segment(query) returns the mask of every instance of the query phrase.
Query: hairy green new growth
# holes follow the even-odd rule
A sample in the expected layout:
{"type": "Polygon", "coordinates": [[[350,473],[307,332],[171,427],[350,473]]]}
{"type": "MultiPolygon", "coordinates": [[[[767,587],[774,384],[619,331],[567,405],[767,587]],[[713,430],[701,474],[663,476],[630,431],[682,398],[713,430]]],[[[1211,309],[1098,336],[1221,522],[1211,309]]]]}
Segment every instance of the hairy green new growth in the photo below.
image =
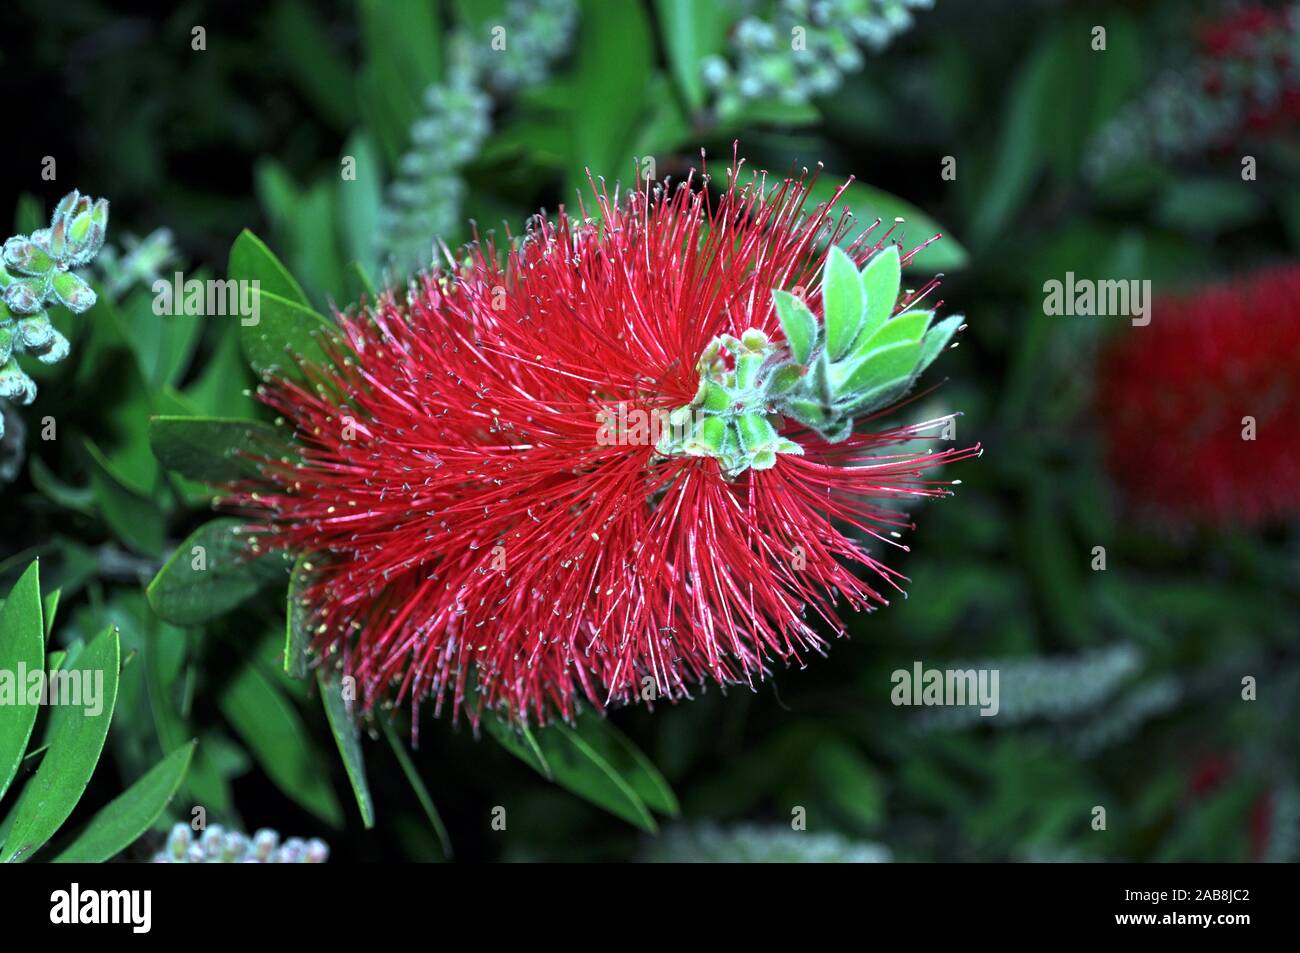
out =
{"type": "Polygon", "coordinates": [[[893,316],[901,285],[901,260],[897,246],[891,245],[873,256],[860,272],[845,251],[833,246],[824,270],[822,286],[823,314],[821,320],[798,298],[784,290],[772,294],[786,342],[773,342],[760,330],[748,328],[739,339],[727,334],[713,339],[699,358],[700,387],[692,402],[670,413],[669,427],[655,449],[663,455],[709,456],[717,459],[725,475],[733,478],[748,469],[769,469],[781,453],[803,454],[803,447],[777,433],[783,416],[812,429],[828,442],[841,442],[852,433],[854,419],[888,406],[906,394],[962,325],[962,316],[952,316],[932,327],[933,311],[911,310],[893,316]]]}
{"type": "MultiPolygon", "coordinates": [[[[26,353],[49,365],[67,357],[70,344],[50,323],[46,308],[58,304],[79,315],[89,309],[96,301],[95,291],[74,270],[90,264],[104,244],[108,218],[108,203],[106,199],[93,200],[75,190],[61,199],[53,214],[50,227],[33,232],[30,236],[16,235],[5,241],[0,269],[0,397],[25,406],[36,398],[36,385],[17,363],[17,354],[26,353]]],[[[4,435],[3,419],[0,415],[0,438],[4,435]]]]}

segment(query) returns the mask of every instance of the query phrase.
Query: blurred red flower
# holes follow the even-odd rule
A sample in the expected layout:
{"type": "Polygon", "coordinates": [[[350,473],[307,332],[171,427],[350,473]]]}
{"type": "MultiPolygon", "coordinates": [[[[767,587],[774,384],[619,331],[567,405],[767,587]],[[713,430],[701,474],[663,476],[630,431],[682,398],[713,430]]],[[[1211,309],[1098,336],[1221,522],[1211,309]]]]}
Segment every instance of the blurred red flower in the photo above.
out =
{"type": "Polygon", "coordinates": [[[1129,328],[1108,347],[1101,360],[1098,397],[1110,470],[1130,495],[1164,520],[1248,526],[1300,513],[1300,309],[1300,265],[1262,270],[1251,276],[1156,300],[1150,326],[1129,328]]]}

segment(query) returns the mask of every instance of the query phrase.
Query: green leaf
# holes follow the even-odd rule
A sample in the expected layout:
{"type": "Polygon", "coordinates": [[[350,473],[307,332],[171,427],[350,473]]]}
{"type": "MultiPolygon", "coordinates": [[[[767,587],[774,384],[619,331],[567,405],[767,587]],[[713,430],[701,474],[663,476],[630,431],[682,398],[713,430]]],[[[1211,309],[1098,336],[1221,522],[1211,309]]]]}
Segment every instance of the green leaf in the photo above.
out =
{"type": "MultiPolygon", "coordinates": [[[[16,677],[20,667],[30,672],[42,671],[44,666],[44,634],[39,577],[39,562],[33,561],[19,578],[0,608],[0,668],[16,677]]],[[[40,706],[25,704],[26,685],[16,685],[15,689],[19,697],[0,705],[0,798],[2,798],[15,777],[25,752],[40,706]]]]}
{"type": "MultiPolygon", "coordinates": [[[[881,223],[872,234],[878,236],[895,225],[891,238],[911,247],[941,233],[943,237],[915,255],[908,266],[924,272],[954,271],[966,267],[969,262],[969,252],[931,217],[898,197],[856,181],[850,183],[837,206],[847,205],[855,218],[841,239],[842,244],[851,244],[879,219],[881,223]],[[895,226],[896,219],[902,219],[902,223],[895,226]]],[[[823,173],[809,191],[809,203],[826,203],[844,181],[839,177],[823,173]]]]}
{"type": "Polygon", "coordinates": [[[884,794],[882,781],[874,767],[849,744],[833,737],[820,738],[816,749],[812,754],[808,770],[836,808],[860,827],[872,829],[882,821],[884,812],[884,794]]]}
{"type": "Polygon", "coordinates": [[[83,488],[69,485],[55,475],[48,465],[39,456],[32,456],[29,461],[29,472],[33,485],[41,494],[60,507],[86,516],[95,517],[95,500],[94,491],[88,486],[83,488]]]}
{"type": "Polygon", "coordinates": [[[794,359],[798,364],[807,364],[811,354],[818,342],[818,324],[816,318],[802,301],[786,291],[776,290],[773,294],[775,305],[785,338],[794,359]]]}
{"type": "Polygon", "coordinates": [[[604,0],[583,0],[579,14],[580,33],[574,70],[574,101],[582,106],[571,110],[571,154],[566,201],[572,202],[575,191],[587,191],[586,168],[595,177],[606,176],[611,183],[617,180],[634,181],[637,172],[632,149],[634,134],[646,111],[647,93],[653,73],[654,38],[645,9],[638,3],[609,3],[604,0]]]}
{"type": "Polygon", "coordinates": [[[61,590],[56,588],[45,596],[43,602],[44,635],[47,642],[50,637],[61,597],[61,590]]]}
{"type": "Polygon", "coordinates": [[[441,21],[437,5],[424,0],[363,0],[357,5],[365,60],[361,84],[362,112],[377,129],[391,158],[395,160],[406,144],[408,130],[419,116],[421,97],[427,87],[442,79],[441,21]]]}
{"type": "Polygon", "coordinates": [[[404,773],[412,787],[441,844],[445,856],[450,858],[453,854],[450,838],[438,811],[424,783],[390,720],[381,717],[380,721],[387,739],[404,773]]]}
{"type": "Polygon", "coordinates": [[[680,815],[680,807],[676,797],[666,780],[650,759],[623,733],[605,718],[588,712],[578,719],[577,733],[613,767],[648,807],[658,812],[672,816],[680,815]]]}
{"type": "Polygon", "coordinates": [[[308,629],[307,611],[301,599],[302,592],[308,581],[308,556],[302,555],[296,559],[291,571],[286,600],[286,629],[284,653],[284,670],[290,677],[301,679],[307,676],[309,669],[307,656],[311,641],[311,635],[308,629]]]}
{"type": "MultiPolygon", "coordinates": [[[[151,392],[178,382],[189,366],[200,339],[204,321],[195,315],[185,313],[183,301],[172,302],[171,313],[160,315],[155,313],[156,296],[149,288],[136,288],[116,307],[106,308],[104,316],[118,327],[121,339],[128,345],[134,356],[141,376],[151,392]]],[[[200,281],[207,280],[210,276],[203,272],[193,276],[200,281]]],[[[237,292],[233,301],[239,301],[237,292]]],[[[102,320],[97,311],[96,320],[102,320]]]]}
{"type": "Polygon", "coordinates": [[[237,238],[232,246],[228,266],[228,277],[241,281],[258,281],[260,291],[267,292],[304,307],[309,307],[309,301],[300,285],[263,241],[246,228],[237,238]]]}
{"type": "Polygon", "coordinates": [[[573,728],[561,722],[539,732],[537,740],[557,784],[614,815],[650,833],[657,833],[657,826],[646,804],[620,772],[573,728]]]}
{"type": "Polygon", "coordinates": [[[484,717],[483,723],[488,732],[499,744],[548,780],[554,780],[554,776],[546,757],[531,730],[525,725],[513,724],[495,716],[484,717]]]}
{"type": "Polygon", "coordinates": [[[150,606],[163,619],[176,625],[196,625],[210,620],[243,603],[275,574],[283,563],[277,554],[255,554],[247,544],[249,537],[236,532],[244,524],[235,518],[219,518],[201,526],[182,542],[148,586],[146,592],[150,606]]]}
{"type": "Polygon", "coordinates": [[[329,22],[317,15],[300,0],[278,0],[272,10],[266,29],[273,46],[278,66],[282,67],[313,107],[335,128],[345,130],[353,124],[356,111],[355,93],[348,62],[336,48],[325,26],[329,22]]]}
{"type": "Polygon", "coordinates": [[[704,58],[725,52],[727,30],[734,12],[727,3],[716,0],[656,0],[656,7],[673,76],[689,109],[695,113],[706,105],[707,92],[703,79],[701,65],[704,58]]]}
{"type": "Polygon", "coordinates": [[[262,289],[259,293],[259,313],[257,324],[240,324],[241,344],[246,358],[255,371],[264,374],[276,372],[301,381],[303,377],[293,356],[324,366],[330,362],[321,345],[321,337],[337,335],[337,328],[312,309],[262,289]]]}
{"type": "Polygon", "coordinates": [[[886,345],[920,341],[933,317],[933,311],[913,311],[901,314],[887,321],[868,339],[861,340],[856,350],[863,354],[867,354],[886,345]]]}
{"type": "Polygon", "coordinates": [[[850,394],[846,398],[845,402],[835,409],[846,418],[867,414],[890,404],[902,397],[910,387],[915,375],[907,374],[869,387],[869,389],[850,394]]]}
{"type": "Polygon", "coordinates": [[[162,552],[165,542],[166,528],[163,514],[152,498],[141,493],[127,483],[114,466],[88,438],[83,444],[90,458],[90,484],[95,500],[104,520],[123,543],[143,555],[156,556],[162,552]]]}
{"type": "Polygon", "coordinates": [[[812,427],[818,427],[828,421],[828,416],[824,407],[820,402],[807,399],[795,399],[782,404],[782,411],[799,422],[812,427]]]}
{"type": "Polygon", "coordinates": [[[107,860],[129,847],[153,824],[177,792],[191,762],[196,742],[192,741],[170,753],[127,790],[98,813],[70,845],[54,859],[54,863],[99,863],[107,860]]]}
{"type": "Polygon", "coordinates": [[[219,696],[218,704],[226,718],[270,779],[289,798],[329,825],[337,827],[344,821],[341,806],[318,767],[318,757],[297,711],[269,679],[254,665],[244,665],[219,696]]]}
{"type": "Polygon", "coordinates": [[[184,391],[184,398],[189,401],[200,415],[253,419],[257,417],[260,405],[253,399],[250,390],[253,381],[241,352],[240,325],[226,322],[216,327],[217,341],[214,350],[196,381],[184,391]]]}
{"type": "Polygon", "coordinates": [[[897,302],[901,284],[901,268],[898,247],[891,244],[871,258],[862,271],[861,282],[866,301],[866,314],[863,330],[864,337],[874,335],[890,317],[897,302]]]}
{"type": "Polygon", "coordinates": [[[915,373],[919,375],[932,363],[949,343],[964,321],[964,317],[960,315],[954,315],[943,320],[928,331],[923,340],[922,352],[918,361],[915,373]]]}
{"type": "Polygon", "coordinates": [[[837,396],[844,398],[868,391],[897,378],[911,378],[924,343],[920,341],[906,341],[888,345],[870,352],[849,368],[849,372],[836,388],[837,396]]]}
{"type": "Polygon", "coordinates": [[[351,157],[355,165],[353,178],[340,178],[336,185],[339,214],[338,226],[347,256],[360,263],[365,272],[374,270],[379,264],[378,248],[376,243],[383,200],[383,169],[378,151],[370,137],[360,133],[354,133],[345,144],[345,156],[351,157]]]}
{"type": "Polygon", "coordinates": [[[47,734],[48,749],[35,775],[25,788],[14,810],[14,820],[1,855],[5,862],[27,859],[53,836],[76,807],[97,765],[106,737],[116,701],[120,666],[120,644],[117,630],[110,626],[65,664],[60,678],[68,678],[64,685],[81,687],[79,703],[53,706],[47,734]],[[91,713],[91,692],[98,696],[92,701],[99,711],[91,713]]]}
{"type": "Polygon", "coordinates": [[[824,315],[826,331],[826,346],[832,360],[838,360],[848,352],[863,325],[864,313],[863,284],[853,260],[838,246],[832,246],[825,269],[822,288],[824,315]]]}
{"type": "Polygon", "coordinates": [[[273,456],[285,443],[275,428],[261,422],[229,418],[171,416],[155,416],[150,419],[149,440],[154,454],[162,465],[188,478],[207,483],[224,483],[245,479],[257,479],[260,475],[257,463],[242,454],[273,456]]]}
{"type": "Polygon", "coordinates": [[[342,694],[341,683],[321,669],[317,673],[317,681],[326,716],[337,745],[365,827],[371,830],[375,822],[373,801],[367,781],[358,727],[342,694]]]}
{"type": "Polygon", "coordinates": [[[344,281],[347,298],[351,301],[359,301],[363,295],[372,305],[378,296],[378,290],[367,268],[360,261],[352,261],[344,269],[344,281]]]}

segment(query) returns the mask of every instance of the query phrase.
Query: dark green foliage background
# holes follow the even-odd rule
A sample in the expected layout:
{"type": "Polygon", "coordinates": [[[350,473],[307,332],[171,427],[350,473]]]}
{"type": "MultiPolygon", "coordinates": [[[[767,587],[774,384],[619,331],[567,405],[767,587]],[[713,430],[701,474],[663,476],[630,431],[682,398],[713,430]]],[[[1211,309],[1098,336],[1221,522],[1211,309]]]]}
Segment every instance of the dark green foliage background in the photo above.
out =
{"type": "MultiPolygon", "coordinates": [[[[911,577],[910,599],[850,621],[851,638],[757,689],[708,690],[689,704],[611,714],[665,775],[681,801],[683,822],[788,824],[793,806],[806,807],[809,829],[887,845],[898,859],[1296,860],[1297,722],[1300,652],[1296,605],[1300,542],[1294,523],[1257,530],[1155,527],[1115,492],[1101,465],[1090,372],[1101,340],[1129,329],[1121,318],[1044,318],[1042,282],[1075,274],[1149,278],[1163,291],[1295,256],[1300,242],[1300,152],[1285,134],[1258,144],[1259,182],[1241,183],[1238,154],[1145,163],[1141,173],[1095,184],[1082,171],[1094,135],[1165,68],[1187,62],[1201,3],[945,0],[831,96],[800,110],[755,109],[737,124],[691,109],[670,68],[675,4],[588,0],[570,53],[548,81],[498,101],[487,145],[467,167],[464,218],[519,229],[528,212],[572,200],[583,170],[629,179],[632,156],[654,155],[660,175],[681,176],[705,147],[720,166],[737,138],[749,163],[779,175],[817,162],[918,207],[944,226],[945,311],[966,313],[970,327],[930,374],[949,377],[931,409],[961,409],[957,442],[984,444],[984,458],[955,467],[956,498],[914,508],[919,528],[889,561],[911,577]],[[1112,683],[1086,667],[1058,674],[1057,705],[1019,723],[980,718],[946,729],[889,702],[891,670],[995,659],[1050,678],[1050,660],[1108,659],[1122,645],[1138,660],[1112,683]],[[1127,714],[1144,697],[1173,698],[1146,717],[1127,714]],[[1241,701],[1241,676],[1259,678],[1259,701],[1241,701]],[[1089,48],[1093,24],[1107,26],[1108,50],[1089,48]],[[1107,807],[1107,831],[1090,829],[1092,806],[1107,807]],[[1094,545],[1107,548],[1107,571],[1091,571],[1094,545]],[[957,159],[956,181],[940,178],[943,157],[957,159]]],[[[142,589],[179,541],[212,516],[199,486],[160,471],[148,448],[150,414],[256,416],[232,318],[161,329],[144,289],[78,318],[55,317],[73,347],[63,364],[39,370],[27,470],[0,494],[0,593],[39,555],[44,588],[63,590],[54,639],[66,643],[119,623],[126,666],[107,751],[77,818],[83,820],[188,737],[200,740],[175,816],[200,803],[221,823],[325,837],[338,860],[441,859],[445,853],[378,724],[362,739],[377,823],[364,829],[312,681],[293,681],[281,672],[285,567],[250,601],[206,626],[176,628],[153,615],[142,589]],[[58,420],[58,440],[45,442],[36,433],[45,414],[58,420]]],[[[232,241],[246,226],[267,241],[321,309],[355,300],[353,216],[338,191],[339,156],[372,142],[380,181],[390,178],[422,87],[442,75],[441,45],[418,46],[456,23],[489,22],[494,4],[408,2],[128,3],[10,0],[2,19],[9,195],[16,231],[29,231],[70,188],[112,199],[111,241],[164,226],[173,230],[186,276],[224,275],[232,241]],[[58,159],[56,183],[39,178],[45,155],[58,159]],[[190,49],[193,25],[206,27],[207,51],[190,49]]],[[[492,741],[425,716],[413,760],[445,822],[458,859],[631,859],[645,855],[648,834],[543,779],[492,741]],[[489,827],[495,805],[508,809],[507,831],[489,827]]]]}

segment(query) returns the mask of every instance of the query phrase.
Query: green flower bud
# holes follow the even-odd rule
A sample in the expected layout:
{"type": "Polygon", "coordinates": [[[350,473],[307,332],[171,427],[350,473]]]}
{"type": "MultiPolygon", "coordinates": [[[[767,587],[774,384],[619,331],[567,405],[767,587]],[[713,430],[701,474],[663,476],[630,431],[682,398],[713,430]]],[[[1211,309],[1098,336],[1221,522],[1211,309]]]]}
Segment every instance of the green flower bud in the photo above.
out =
{"type": "Polygon", "coordinates": [[[88,263],[100,252],[105,239],[108,216],[108,200],[101,199],[91,204],[89,198],[83,198],[78,207],[78,214],[71,221],[67,235],[67,246],[63,260],[68,267],[78,267],[88,263]]]}
{"type": "Polygon", "coordinates": [[[52,341],[55,331],[49,321],[47,314],[43,312],[21,318],[16,324],[17,338],[23,349],[33,351],[45,349],[52,341]]]}
{"type": "Polygon", "coordinates": [[[52,330],[52,336],[44,351],[35,352],[38,360],[45,364],[54,364],[66,358],[70,350],[70,346],[68,340],[56,330],[52,330]]]}
{"type": "Polygon", "coordinates": [[[764,415],[752,414],[739,415],[735,422],[742,446],[748,453],[752,454],[760,450],[774,446],[778,438],[777,433],[764,415]]]}
{"type": "Polygon", "coordinates": [[[30,277],[15,280],[3,289],[3,302],[16,314],[31,314],[41,309],[50,285],[49,278],[30,277]]]}
{"type": "Polygon", "coordinates": [[[52,288],[58,301],[75,314],[83,313],[94,305],[96,301],[96,294],[86,282],[72,272],[60,272],[53,277],[52,288]]]}
{"type": "Polygon", "coordinates": [[[719,456],[729,427],[720,417],[704,417],[698,423],[693,433],[684,443],[683,449],[686,454],[692,456],[719,456]]]}
{"type": "Polygon", "coordinates": [[[29,238],[20,235],[9,238],[5,243],[3,251],[4,262],[7,267],[18,273],[31,276],[42,276],[48,274],[56,265],[55,259],[29,238]]]}
{"type": "Polygon", "coordinates": [[[0,372],[0,398],[6,398],[22,405],[28,405],[34,401],[36,393],[36,388],[34,383],[18,365],[16,360],[11,356],[0,372]]]}
{"type": "Polygon", "coordinates": [[[729,410],[732,404],[732,398],[726,389],[710,380],[703,378],[695,399],[695,405],[700,407],[707,413],[723,413],[729,410]]]}

